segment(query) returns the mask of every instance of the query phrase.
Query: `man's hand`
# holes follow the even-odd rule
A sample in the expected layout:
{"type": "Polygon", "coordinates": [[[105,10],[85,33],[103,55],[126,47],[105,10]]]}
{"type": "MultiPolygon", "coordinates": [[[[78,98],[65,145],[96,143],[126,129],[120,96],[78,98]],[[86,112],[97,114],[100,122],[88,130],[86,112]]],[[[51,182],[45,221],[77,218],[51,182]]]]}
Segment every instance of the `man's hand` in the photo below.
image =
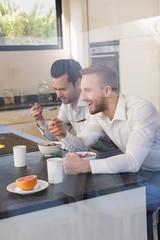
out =
{"type": "Polygon", "coordinates": [[[43,114],[43,109],[39,103],[36,103],[31,107],[30,112],[31,116],[32,116],[39,126],[42,126],[43,125],[45,120],[44,121],[43,114]]]}
{"type": "Polygon", "coordinates": [[[56,118],[52,118],[48,123],[48,129],[52,135],[53,134],[55,136],[60,138],[64,138],[67,134],[67,132],[63,124],[60,119],[56,118]]]}
{"type": "Polygon", "coordinates": [[[81,159],[76,153],[68,153],[68,155],[67,153],[63,159],[63,165],[65,174],[70,174],[75,175],[75,174],[91,172],[91,170],[90,166],[89,161],[81,159]]]}

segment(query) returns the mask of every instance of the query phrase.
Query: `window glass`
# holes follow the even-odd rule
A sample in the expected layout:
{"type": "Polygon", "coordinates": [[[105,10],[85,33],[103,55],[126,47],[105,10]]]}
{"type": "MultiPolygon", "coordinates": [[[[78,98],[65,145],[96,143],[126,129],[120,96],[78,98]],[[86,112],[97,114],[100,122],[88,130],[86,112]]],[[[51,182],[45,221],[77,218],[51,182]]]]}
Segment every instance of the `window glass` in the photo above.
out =
{"type": "Polygon", "coordinates": [[[51,48],[60,48],[62,43],[61,26],[61,0],[0,0],[0,50],[26,50],[30,49],[34,50],[38,49],[51,48]]]}

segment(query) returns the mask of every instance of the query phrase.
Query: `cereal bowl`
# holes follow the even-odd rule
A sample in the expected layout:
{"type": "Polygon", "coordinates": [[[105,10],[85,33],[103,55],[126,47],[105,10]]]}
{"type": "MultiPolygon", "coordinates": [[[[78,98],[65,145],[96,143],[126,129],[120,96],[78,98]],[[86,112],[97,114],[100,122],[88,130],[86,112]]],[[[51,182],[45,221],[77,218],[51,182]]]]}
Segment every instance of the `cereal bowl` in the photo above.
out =
{"type": "Polygon", "coordinates": [[[92,152],[86,151],[84,152],[76,152],[80,158],[84,159],[85,160],[95,160],[97,155],[95,152],[92,152]]]}
{"type": "Polygon", "coordinates": [[[60,151],[61,147],[61,143],[58,141],[53,141],[49,142],[43,142],[38,144],[39,151],[44,155],[47,156],[52,156],[56,154],[60,151]]]}

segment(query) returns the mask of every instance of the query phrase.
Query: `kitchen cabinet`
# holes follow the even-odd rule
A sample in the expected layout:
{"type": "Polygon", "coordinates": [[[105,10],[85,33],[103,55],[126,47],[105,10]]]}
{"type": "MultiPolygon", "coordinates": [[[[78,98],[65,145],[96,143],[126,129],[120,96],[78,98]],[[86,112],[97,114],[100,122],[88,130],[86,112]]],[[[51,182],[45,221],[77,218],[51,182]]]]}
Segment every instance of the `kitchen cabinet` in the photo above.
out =
{"type": "Polygon", "coordinates": [[[160,17],[154,17],[152,18],[144,19],[129,23],[124,24],[121,28],[120,51],[120,73],[121,91],[126,94],[131,95],[138,95],[147,99],[153,103],[160,112],[160,87],[159,83],[160,71],[159,67],[160,53],[160,17]]]}
{"type": "MultiPolygon", "coordinates": [[[[8,127],[14,128],[21,131],[32,135],[36,137],[42,137],[42,136],[37,127],[35,122],[31,116],[30,113],[30,109],[22,109],[20,110],[15,110],[1,111],[0,114],[0,124],[4,124],[10,126],[8,127]]],[[[48,120],[52,118],[53,117],[57,117],[59,109],[59,106],[57,106],[57,109],[53,111],[49,111],[50,107],[44,107],[43,110],[45,119],[48,120]]]]}
{"type": "MultiPolygon", "coordinates": [[[[97,240],[104,240],[108,239],[113,240],[147,240],[145,204],[145,186],[140,188],[138,188],[97,197],[94,198],[67,204],[38,211],[0,220],[1,237],[2,239],[13,240],[29,239],[34,240],[54,239],[61,240],[73,240],[77,239],[82,240],[90,240],[88,239],[97,240]]],[[[28,196],[28,202],[31,201],[28,196]]]]}
{"type": "Polygon", "coordinates": [[[142,1],[136,0],[135,1],[129,0],[102,0],[98,1],[92,0],[88,0],[88,12],[89,30],[91,30],[108,26],[111,26],[127,22],[135,21],[135,20],[153,17],[159,15],[158,9],[159,7],[159,0],[140,0],[142,1]]]}
{"type": "Polygon", "coordinates": [[[98,1],[92,0],[88,0],[88,22],[89,38],[89,42],[93,42],[104,41],[119,39],[126,37],[132,30],[137,23],[135,21],[154,17],[159,16],[159,0],[152,0],[154,1],[146,0],[137,1],[125,0],[102,0],[98,1]],[[124,37],[123,25],[128,23],[134,23],[128,27],[127,32],[124,33],[126,34],[124,37]]]}
{"type": "Polygon", "coordinates": [[[120,41],[119,62],[120,88],[122,93],[129,95],[138,95],[152,102],[160,112],[160,87],[159,83],[160,71],[159,67],[160,57],[160,27],[159,4],[160,0],[143,0],[139,1],[123,0],[115,1],[117,0],[101,0],[97,2],[93,0],[88,0],[89,28],[89,38],[90,42],[98,42],[118,39],[120,41]]]}
{"type": "MultiPolygon", "coordinates": [[[[158,37],[156,42],[156,36],[145,36],[141,37],[133,37],[129,39],[125,39],[121,40],[120,47],[120,74],[121,90],[124,94],[131,95],[138,95],[152,102],[156,107],[159,112],[160,110],[160,95],[159,76],[160,72],[159,71],[159,59],[160,47],[158,37]]],[[[159,39],[160,41],[160,36],[159,39]]]]}

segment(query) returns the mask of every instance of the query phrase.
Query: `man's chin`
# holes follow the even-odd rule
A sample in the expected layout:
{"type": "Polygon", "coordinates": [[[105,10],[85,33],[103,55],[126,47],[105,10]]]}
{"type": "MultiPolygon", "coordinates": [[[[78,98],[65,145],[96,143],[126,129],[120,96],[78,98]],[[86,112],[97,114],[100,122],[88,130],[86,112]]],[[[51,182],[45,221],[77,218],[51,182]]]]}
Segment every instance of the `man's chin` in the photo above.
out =
{"type": "Polygon", "coordinates": [[[59,100],[63,103],[67,102],[64,100],[66,99],[63,99],[59,98],[59,100]]]}
{"type": "Polygon", "coordinates": [[[92,109],[94,108],[90,109],[89,110],[90,114],[92,114],[92,115],[97,113],[96,109],[92,109]]]}
{"type": "Polygon", "coordinates": [[[89,109],[90,114],[94,114],[95,113],[93,109],[89,109]]]}
{"type": "Polygon", "coordinates": [[[62,100],[60,101],[64,104],[68,104],[68,101],[62,100]]]}

